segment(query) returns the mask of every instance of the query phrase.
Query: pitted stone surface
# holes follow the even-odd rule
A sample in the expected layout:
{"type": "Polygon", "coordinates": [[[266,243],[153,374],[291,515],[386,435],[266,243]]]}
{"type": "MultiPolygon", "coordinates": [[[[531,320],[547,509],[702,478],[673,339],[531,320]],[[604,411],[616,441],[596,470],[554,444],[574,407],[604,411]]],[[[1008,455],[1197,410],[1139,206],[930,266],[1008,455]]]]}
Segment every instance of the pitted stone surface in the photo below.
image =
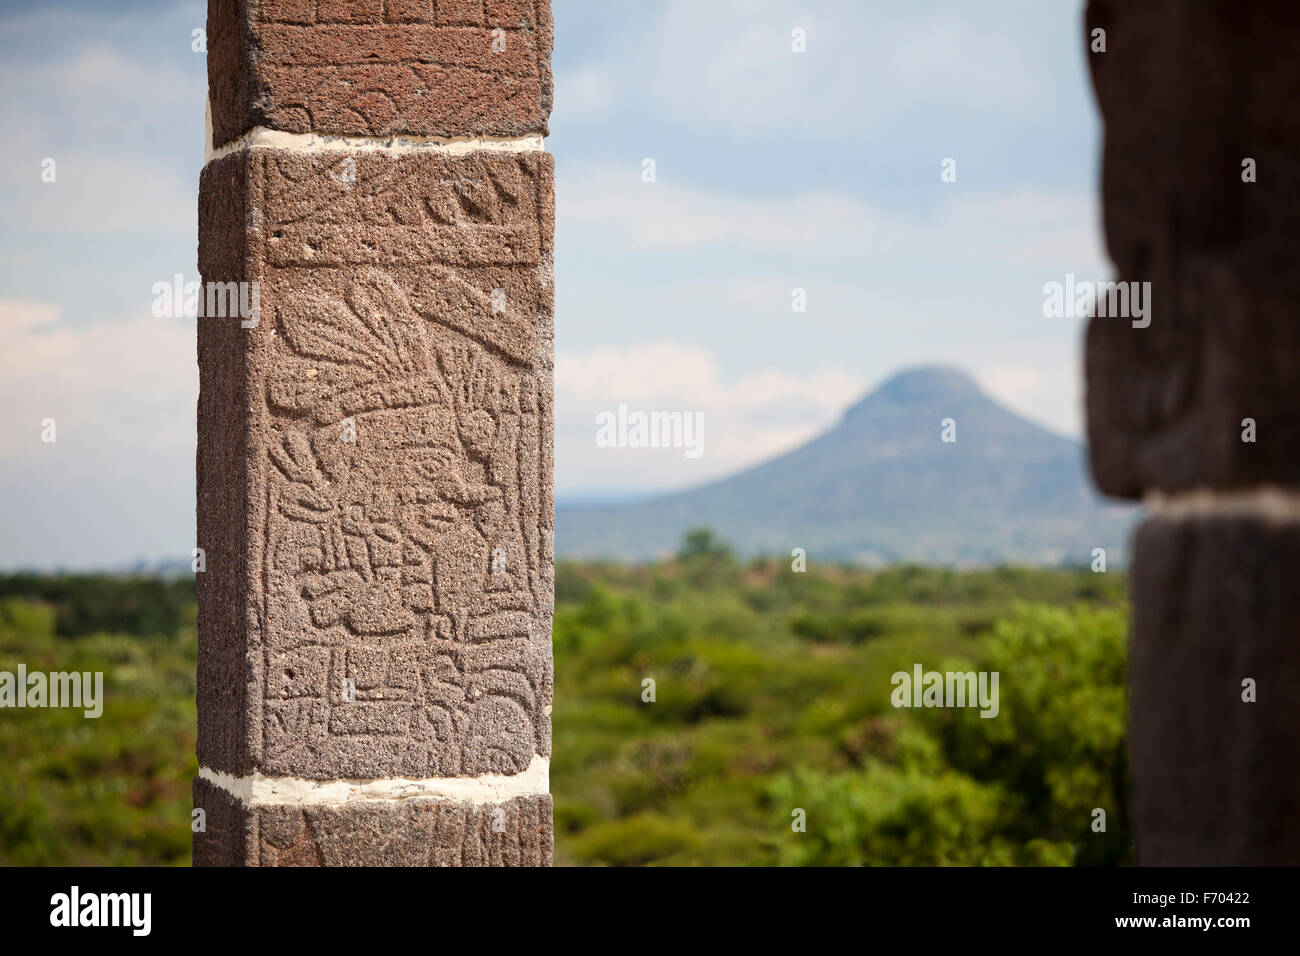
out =
{"type": "Polygon", "coordinates": [[[318,779],[516,774],[528,768],[534,754],[549,755],[553,570],[551,322],[552,160],[546,153],[443,155],[362,153],[355,157],[248,148],[208,165],[201,179],[200,269],[206,282],[246,277],[261,284],[258,327],[243,330],[235,320],[201,319],[200,533],[228,564],[197,577],[204,617],[199,672],[199,763],[216,771],[318,779]]]}
{"type": "Polygon", "coordinates": [[[292,133],[312,132],[335,135],[510,136],[546,132],[552,94],[550,63],[552,25],[549,0],[226,0],[209,4],[208,62],[214,145],[223,145],[256,125],[292,133]]]}
{"type": "Polygon", "coordinates": [[[304,807],[264,805],[245,806],[223,790],[201,779],[194,782],[194,805],[206,812],[206,831],[195,835],[195,865],[218,866],[550,866],[552,859],[551,797],[547,794],[515,798],[501,805],[474,805],[422,798],[407,800],[304,807]]]}
{"type": "Polygon", "coordinates": [[[1300,643],[1294,570],[1300,563],[1300,523],[1274,523],[1242,517],[1149,520],[1139,529],[1135,549],[1130,738],[1135,770],[1135,808],[1139,861],[1145,865],[1293,865],[1300,860],[1300,830],[1295,824],[1300,798],[1300,727],[1294,706],[1300,687],[1300,643]],[[1256,702],[1244,702],[1242,680],[1256,681],[1256,702]]]}
{"type": "Polygon", "coordinates": [[[1294,413],[1294,389],[1300,373],[1300,324],[1291,316],[1300,286],[1294,266],[1300,243],[1300,114],[1294,105],[1300,94],[1300,3],[1218,1],[1190,4],[1175,0],[1091,0],[1087,15],[1087,43],[1094,29],[1106,30],[1107,52],[1087,54],[1105,126],[1102,189],[1106,241],[1120,281],[1151,281],[1151,326],[1134,329],[1127,319],[1097,317],[1089,323],[1086,344],[1088,430],[1093,473],[1103,492],[1132,499],[1149,490],[1175,491],[1199,487],[1240,488],[1262,483],[1300,485],[1300,417],[1294,413]],[[1242,442],[1243,418],[1256,421],[1256,442],[1242,442]],[[1256,160],[1257,182],[1243,182],[1243,160],[1256,160]]]}

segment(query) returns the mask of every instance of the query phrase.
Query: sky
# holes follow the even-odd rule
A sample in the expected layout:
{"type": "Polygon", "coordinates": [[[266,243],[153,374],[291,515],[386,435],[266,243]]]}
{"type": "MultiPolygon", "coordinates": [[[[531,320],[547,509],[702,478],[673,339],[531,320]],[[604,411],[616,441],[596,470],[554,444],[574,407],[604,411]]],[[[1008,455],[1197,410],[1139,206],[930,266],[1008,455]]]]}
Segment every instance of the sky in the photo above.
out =
{"type": "MultiPolygon", "coordinates": [[[[556,494],[560,501],[680,488],[735,472],[813,437],[869,389],[903,368],[935,362],[963,367],[1002,404],[1062,434],[1081,435],[1081,319],[1043,316],[1044,283],[1108,275],[1097,205],[1099,120],[1087,79],[1080,0],[851,0],[847,2],[555,0],[555,104],[547,146],[556,156],[556,494]],[[687,458],[680,449],[609,449],[598,446],[596,416],[622,404],[634,409],[702,414],[703,454],[687,458]],[[799,289],[807,310],[792,309],[799,289]]],[[[183,557],[194,547],[195,320],[153,316],[154,283],[196,279],[197,186],[204,153],[205,54],[192,48],[206,15],[203,0],[6,0],[0,17],[0,296],[0,568],[105,568],[183,557]]]]}

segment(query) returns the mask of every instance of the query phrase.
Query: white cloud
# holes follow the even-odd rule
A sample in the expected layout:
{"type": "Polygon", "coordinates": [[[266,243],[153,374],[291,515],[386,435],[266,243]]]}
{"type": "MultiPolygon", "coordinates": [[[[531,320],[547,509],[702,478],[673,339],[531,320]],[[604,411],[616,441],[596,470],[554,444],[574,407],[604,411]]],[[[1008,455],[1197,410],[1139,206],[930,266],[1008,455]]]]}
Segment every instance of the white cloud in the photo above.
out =
{"type": "Polygon", "coordinates": [[[1101,234],[1099,205],[1095,196],[1072,195],[1032,189],[1019,189],[1008,192],[973,191],[954,183],[950,197],[940,208],[936,221],[924,227],[931,235],[956,237],[959,242],[972,242],[971,251],[984,258],[1013,263],[1069,267],[1080,272],[1098,273],[1105,270],[1107,260],[1101,234]]]}
{"type": "Polygon", "coordinates": [[[562,73],[556,76],[555,110],[551,122],[558,129],[562,129],[569,119],[580,117],[591,119],[607,116],[616,97],[616,71],[604,64],[587,64],[569,73],[562,73]]]}
{"type": "Polygon", "coordinates": [[[66,325],[50,303],[0,300],[4,347],[0,349],[0,460],[7,466],[0,473],[0,567],[112,567],[130,559],[184,556],[193,545],[196,368],[193,323],[147,317],[83,326],[66,325]],[[55,442],[42,441],[45,419],[54,419],[55,442]]]}
{"type": "MultiPolygon", "coordinates": [[[[174,135],[178,126],[203,121],[205,73],[201,54],[194,54],[196,70],[184,71],[170,63],[133,59],[111,47],[88,39],[86,28],[73,17],[66,22],[43,25],[42,31],[56,31],[79,45],[58,55],[24,59],[11,57],[0,63],[0,87],[6,91],[0,114],[7,130],[37,139],[66,142],[111,141],[116,147],[126,135],[145,133],[135,145],[140,152],[148,151],[158,140],[174,135]]],[[[195,142],[197,152],[203,144],[195,142]]]]}
{"type": "Polygon", "coordinates": [[[882,33],[879,45],[885,55],[878,58],[862,57],[859,62],[864,69],[863,82],[874,82],[894,98],[893,107],[913,108],[920,101],[969,109],[1018,112],[1037,102],[1039,88],[1024,51],[1014,43],[1007,31],[987,18],[966,19],[970,9],[923,14],[915,21],[893,19],[882,33]]]}
{"type": "Polygon", "coordinates": [[[85,481],[94,483],[100,455],[128,454],[146,448],[174,454],[182,461],[192,441],[197,382],[193,322],[150,317],[74,326],[59,321],[57,307],[47,303],[0,300],[0,320],[6,346],[0,350],[0,456],[9,463],[30,461],[47,452],[40,440],[42,419],[56,419],[59,452],[67,455],[69,466],[85,468],[85,481]]]}
{"type": "Polygon", "coordinates": [[[972,370],[978,382],[991,396],[1011,410],[1060,434],[1082,440],[1084,430],[1083,387],[1081,363],[1076,349],[1046,349],[1039,347],[1036,365],[1008,364],[975,365],[972,370]]]}
{"type": "Polygon", "coordinates": [[[773,368],[761,368],[726,377],[714,353],[691,343],[664,341],[559,354],[556,361],[557,451],[558,482],[562,493],[566,487],[684,485],[729,473],[797,446],[833,423],[846,406],[863,393],[864,381],[858,374],[830,364],[803,375],[773,368]],[[608,449],[595,446],[596,413],[616,410],[621,402],[633,410],[699,412],[704,415],[704,456],[696,461],[687,460],[680,449],[608,449]]]}
{"type": "Polygon", "coordinates": [[[194,186],[187,186],[170,166],[155,162],[131,160],[121,156],[51,151],[55,164],[55,182],[41,180],[43,156],[9,153],[0,160],[0,173],[10,182],[22,184],[0,213],[0,224],[15,229],[122,235],[129,232],[194,236],[197,228],[197,205],[194,186]]]}
{"type": "Polygon", "coordinates": [[[982,385],[992,393],[1002,397],[1006,400],[1023,399],[1032,394],[1043,385],[1044,377],[1042,371],[1038,368],[1018,366],[998,366],[981,371],[978,377],[982,385]]]}
{"type": "MultiPolygon", "coordinates": [[[[28,62],[13,58],[0,62],[0,88],[6,91],[0,106],[0,124],[7,132],[6,148],[0,152],[0,181],[7,183],[7,194],[0,208],[0,225],[14,229],[94,233],[163,232],[193,236],[196,228],[197,165],[202,153],[203,90],[201,72],[186,73],[171,65],[132,59],[109,47],[91,43],[65,55],[28,62]],[[171,154],[175,137],[193,129],[194,178],[179,172],[171,154]],[[55,160],[55,182],[42,181],[45,159],[55,160]]],[[[79,35],[76,24],[54,21],[41,28],[79,35]]]]}
{"type": "Polygon", "coordinates": [[[664,107],[684,117],[746,131],[836,128],[851,123],[855,131],[869,135],[920,107],[937,105],[949,110],[1018,113],[1038,105],[1046,77],[1037,74],[1028,54],[1002,25],[959,7],[918,14],[915,3],[874,3],[792,10],[787,3],[732,0],[702,4],[695,0],[671,2],[650,43],[650,86],[664,107]],[[792,52],[792,29],[806,30],[807,52],[792,52]]]}
{"type": "Polygon", "coordinates": [[[28,75],[35,85],[48,85],[69,97],[116,99],[115,93],[128,90],[139,93],[151,107],[167,103],[180,104],[185,96],[185,78],[172,68],[152,63],[145,63],[129,59],[112,47],[91,46],[82,50],[76,58],[66,63],[52,64],[28,75]]]}
{"type": "Polygon", "coordinates": [[[846,194],[823,190],[773,197],[733,196],[672,180],[672,171],[658,168],[656,182],[647,183],[640,180],[640,165],[621,170],[607,165],[570,177],[561,177],[556,203],[564,221],[597,227],[621,237],[634,248],[682,248],[700,244],[726,242],[772,246],[803,244],[860,242],[868,234],[874,234],[875,212],[864,203],[846,194]]]}
{"type": "Polygon", "coordinates": [[[594,242],[621,242],[631,250],[680,250],[705,244],[781,248],[836,257],[890,256],[918,262],[964,261],[985,267],[1029,265],[1085,273],[1102,273],[1106,264],[1095,198],[1038,190],[984,191],[958,184],[943,187],[936,202],[908,213],[888,212],[847,193],[829,190],[811,190],[781,195],[735,195],[676,181],[661,167],[654,183],[641,182],[638,167],[619,168],[602,164],[561,177],[557,189],[557,206],[562,230],[590,230],[594,242]]]}

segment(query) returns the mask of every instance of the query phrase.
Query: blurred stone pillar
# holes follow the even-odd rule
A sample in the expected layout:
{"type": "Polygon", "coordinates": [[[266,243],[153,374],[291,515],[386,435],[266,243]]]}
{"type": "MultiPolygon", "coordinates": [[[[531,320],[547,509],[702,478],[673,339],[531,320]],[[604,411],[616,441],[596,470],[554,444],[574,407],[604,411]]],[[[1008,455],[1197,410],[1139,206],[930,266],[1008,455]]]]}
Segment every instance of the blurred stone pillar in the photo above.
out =
{"type": "Polygon", "coordinates": [[[1287,0],[1091,0],[1086,17],[1089,62],[1105,128],[1102,193],[1106,240],[1120,280],[1151,283],[1150,325],[1139,328],[1125,318],[1093,316],[1086,339],[1088,428],[1094,477],[1104,493],[1146,501],[1148,516],[1137,532],[1133,572],[1134,631],[1131,648],[1131,736],[1138,857],[1142,864],[1300,864],[1300,532],[1300,83],[1300,4],[1287,0]]]}
{"type": "Polygon", "coordinates": [[[553,163],[543,144],[551,101],[549,0],[213,0],[208,17],[211,144],[200,182],[199,261],[206,289],[236,294],[242,309],[208,310],[199,322],[198,535],[207,568],[198,577],[199,637],[195,863],[202,865],[547,865],[551,861],[552,830],[548,775],[552,686],[550,623],[553,606],[552,337],[553,163]]]}

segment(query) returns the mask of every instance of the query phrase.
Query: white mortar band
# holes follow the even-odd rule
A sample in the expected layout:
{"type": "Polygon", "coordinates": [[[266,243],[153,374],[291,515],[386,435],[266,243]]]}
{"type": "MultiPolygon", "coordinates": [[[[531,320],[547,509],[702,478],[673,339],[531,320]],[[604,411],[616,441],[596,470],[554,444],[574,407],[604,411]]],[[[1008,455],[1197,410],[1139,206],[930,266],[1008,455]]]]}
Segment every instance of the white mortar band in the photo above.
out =
{"type": "Polygon", "coordinates": [[[401,154],[420,152],[434,152],[451,155],[463,155],[477,151],[511,153],[545,151],[544,137],[540,134],[530,134],[515,138],[433,137],[406,136],[376,137],[336,136],[313,133],[297,134],[255,127],[234,140],[214,149],[209,143],[205,153],[205,165],[232,153],[251,148],[270,148],[310,153],[331,152],[349,153],[370,152],[401,154]]]}
{"type": "Polygon", "coordinates": [[[1277,523],[1300,523],[1300,491],[1271,486],[1229,491],[1216,491],[1204,489],[1169,494],[1149,492],[1143,502],[1151,518],[1166,520],[1182,520],[1194,518],[1235,516],[1252,518],[1277,523]]]}
{"type": "Polygon", "coordinates": [[[443,137],[402,135],[384,137],[362,136],[338,136],[314,133],[299,134],[276,131],[260,126],[254,127],[234,140],[219,147],[214,147],[210,99],[205,99],[204,165],[242,149],[253,148],[273,148],[309,152],[343,152],[374,151],[395,154],[423,151],[431,151],[454,155],[461,155],[480,150],[502,152],[545,151],[544,138],[540,133],[510,138],[443,137]]]}
{"type": "Polygon", "coordinates": [[[506,802],[516,797],[549,794],[549,759],[535,754],[529,767],[522,773],[514,775],[489,774],[471,777],[310,780],[302,778],[272,778],[257,773],[240,778],[204,767],[199,770],[199,777],[230,794],[248,806],[271,805],[338,805],[372,801],[393,802],[414,799],[432,799],[474,804],[493,804],[506,802]]]}

